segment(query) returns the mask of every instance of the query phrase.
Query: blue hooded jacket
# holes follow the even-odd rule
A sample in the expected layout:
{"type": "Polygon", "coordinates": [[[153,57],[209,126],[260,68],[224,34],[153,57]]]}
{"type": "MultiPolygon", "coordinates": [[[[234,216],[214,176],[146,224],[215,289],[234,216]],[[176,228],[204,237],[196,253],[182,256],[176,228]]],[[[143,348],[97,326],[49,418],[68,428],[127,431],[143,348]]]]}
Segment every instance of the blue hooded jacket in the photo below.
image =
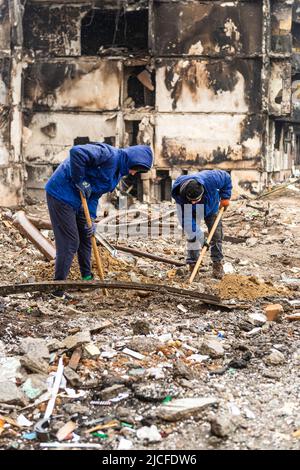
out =
{"type": "Polygon", "coordinates": [[[107,144],[99,143],[92,143],[90,144],[73,146],[70,151],[69,156],[58,167],[48,181],[45,187],[46,192],[55,198],[68,204],[78,211],[81,207],[81,203],[80,194],[75,185],[84,181],[90,183],[92,189],[92,193],[88,201],[89,210],[92,218],[96,217],[97,206],[99,198],[105,193],[113,191],[122,177],[129,174],[129,169],[136,165],[140,165],[144,166],[150,170],[153,162],[153,154],[151,148],[147,146],[141,145],[134,146],[123,149],[118,149],[107,144]]]}
{"type": "Polygon", "coordinates": [[[204,186],[204,194],[201,200],[192,206],[192,231],[197,233],[196,220],[196,207],[199,203],[204,205],[204,217],[207,217],[218,212],[218,210],[220,199],[231,199],[232,185],[230,174],[223,170],[206,170],[190,175],[183,175],[178,177],[175,181],[172,188],[172,196],[181,208],[180,213],[182,218],[181,222],[183,227],[191,223],[188,221],[184,221],[184,212],[189,212],[184,210],[184,204],[188,204],[188,202],[182,199],[179,193],[180,185],[187,180],[191,179],[195,180],[204,186]]]}

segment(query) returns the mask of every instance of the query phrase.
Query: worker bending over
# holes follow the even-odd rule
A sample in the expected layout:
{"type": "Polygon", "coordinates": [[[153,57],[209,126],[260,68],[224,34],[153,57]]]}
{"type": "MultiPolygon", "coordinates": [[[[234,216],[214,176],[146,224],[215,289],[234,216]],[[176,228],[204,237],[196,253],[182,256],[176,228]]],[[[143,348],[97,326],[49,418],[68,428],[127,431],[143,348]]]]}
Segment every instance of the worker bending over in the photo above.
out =
{"type": "MultiPolygon", "coordinates": [[[[204,235],[199,225],[200,221],[204,219],[209,232],[210,231],[217,216],[218,210],[222,207],[227,208],[230,201],[232,189],[232,184],[230,175],[226,171],[220,170],[206,170],[192,174],[180,176],[175,181],[172,188],[172,197],[176,200],[178,218],[187,238],[187,256],[186,261],[192,272],[200,253],[200,248],[205,244],[204,235]]],[[[222,242],[223,234],[221,219],[217,227],[211,242],[211,257],[213,265],[213,278],[221,279],[224,274],[222,261],[223,257],[222,248],[222,242]]]]}
{"type": "Polygon", "coordinates": [[[91,237],[95,230],[95,225],[89,227],[86,221],[80,197],[80,192],[86,197],[92,220],[96,218],[99,198],[104,194],[113,191],[122,177],[142,172],[148,172],[151,168],[153,160],[153,155],[150,147],[142,145],[133,146],[123,149],[118,149],[103,143],[89,143],[85,145],[77,145],[72,147],[67,158],[62,162],[45,185],[48,208],[55,238],[56,248],[55,273],[55,280],[66,280],[75,254],[77,253],[82,280],[91,280],[93,276],[91,270],[91,237]]]}

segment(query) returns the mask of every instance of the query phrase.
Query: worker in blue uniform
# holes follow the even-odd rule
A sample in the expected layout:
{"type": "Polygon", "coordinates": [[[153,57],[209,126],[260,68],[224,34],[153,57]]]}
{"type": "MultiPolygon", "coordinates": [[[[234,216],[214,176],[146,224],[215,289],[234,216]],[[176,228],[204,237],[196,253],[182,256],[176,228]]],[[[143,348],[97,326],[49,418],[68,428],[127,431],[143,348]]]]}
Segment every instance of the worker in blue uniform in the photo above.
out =
{"type": "MultiPolygon", "coordinates": [[[[219,208],[222,207],[227,208],[230,202],[232,190],[232,183],[230,175],[226,171],[220,170],[205,170],[193,174],[180,176],[175,181],[172,188],[172,197],[176,200],[178,218],[187,238],[187,253],[186,262],[192,271],[199,256],[200,249],[205,243],[203,232],[200,227],[200,222],[203,218],[209,231],[210,231],[216,219],[219,208]]],[[[211,242],[211,257],[213,265],[213,278],[221,279],[224,273],[222,259],[223,261],[222,242],[223,234],[222,221],[220,220],[211,242]]]]}
{"type": "Polygon", "coordinates": [[[58,167],[48,181],[45,187],[48,208],[53,228],[56,246],[55,275],[55,280],[66,280],[74,257],[77,252],[82,279],[90,281],[93,277],[91,270],[91,237],[95,230],[95,225],[88,227],[81,204],[80,191],[87,200],[91,218],[95,220],[99,198],[104,194],[113,191],[122,177],[142,172],[148,172],[151,168],[153,161],[153,153],[149,146],[140,145],[119,149],[107,144],[95,142],[82,145],[76,145],[71,148],[69,155],[58,167]]]}

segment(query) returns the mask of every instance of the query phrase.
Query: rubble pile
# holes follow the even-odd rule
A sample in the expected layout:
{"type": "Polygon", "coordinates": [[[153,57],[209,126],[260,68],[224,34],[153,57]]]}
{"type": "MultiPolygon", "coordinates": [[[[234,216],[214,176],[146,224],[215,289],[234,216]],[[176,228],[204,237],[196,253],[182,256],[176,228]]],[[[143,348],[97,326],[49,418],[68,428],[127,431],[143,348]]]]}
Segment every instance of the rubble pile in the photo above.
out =
{"type": "Polygon", "coordinates": [[[230,299],[249,300],[263,297],[274,296],[289,296],[291,292],[286,288],[276,288],[270,283],[266,283],[258,279],[254,276],[245,276],[234,274],[226,274],[216,287],[219,295],[222,299],[230,299]]]}
{"type": "MultiPolygon", "coordinates": [[[[253,209],[246,200],[233,203],[224,220],[225,235],[234,237],[224,242],[225,264],[228,273],[222,281],[212,280],[209,256],[191,289],[211,294],[217,292],[230,309],[217,305],[209,305],[192,298],[178,297],[162,291],[158,293],[114,290],[105,298],[100,290],[73,292],[71,298],[56,298],[52,294],[27,292],[0,298],[0,449],[72,448],[119,449],[298,449],[300,432],[299,395],[300,333],[298,288],[300,283],[300,258],[297,254],[299,239],[296,225],[300,222],[299,193],[293,192],[250,202],[260,209],[253,209]]],[[[9,210],[0,213],[0,240],[2,247],[0,258],[2,284],[51,280],[54,262],[47,262],[31,243],[21,236],[11,222],[9,210]]],[[[188,287],[188,271],[184,268],[177,268],[144,258],[126,256],[121,259],[113,259],[102,249],[107,279],[154,283],[188,287]]],[[[157,254],[166,255],[178,260],[184,258],[184,244],[171,237],[162,237],[151,240],[136,237],[129,246],[157,254]]],[[[71,277],[80,278],[75,262],[71,277]]]]}

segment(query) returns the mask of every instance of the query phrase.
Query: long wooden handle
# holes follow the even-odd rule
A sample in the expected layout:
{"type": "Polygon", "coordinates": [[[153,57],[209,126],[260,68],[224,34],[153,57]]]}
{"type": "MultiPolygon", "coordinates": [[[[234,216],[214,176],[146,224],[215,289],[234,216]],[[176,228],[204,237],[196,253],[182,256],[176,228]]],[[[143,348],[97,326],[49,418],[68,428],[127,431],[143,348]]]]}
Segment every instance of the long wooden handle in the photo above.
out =
{"type": "MultiPolygon", "coordinates": [[[[93,252],[96,262],[98,274],[100,278],[100,280],[104,280],[104,272],[102,263],[100,255],[97,246],[96,239],[94,235],[92,235],[91,239],[93,252]]],[[[84,212],[87,223],[89,227],[92,227],[92,222],[89,211],[86,199],[80,191],[80,195],[84,212]]],[[[107,297],[108,293],[107,289],[103,289],[103,292],[107,297]]]]}
{"type": "MultiPolygon", "coordinates": [[[[203,248],[199,257],[192,273],[190,277],[189,281],[190,285],[193,281],[198,271],[204,257],[209,247],[205,245],[203,248]]],[[[225,209],[226,208],[222,207],[221,208],[210,232],[207,239],[207,244],[209,244],[214,234],[220,220],[221,220],[223,213],[225,209]]]]}

